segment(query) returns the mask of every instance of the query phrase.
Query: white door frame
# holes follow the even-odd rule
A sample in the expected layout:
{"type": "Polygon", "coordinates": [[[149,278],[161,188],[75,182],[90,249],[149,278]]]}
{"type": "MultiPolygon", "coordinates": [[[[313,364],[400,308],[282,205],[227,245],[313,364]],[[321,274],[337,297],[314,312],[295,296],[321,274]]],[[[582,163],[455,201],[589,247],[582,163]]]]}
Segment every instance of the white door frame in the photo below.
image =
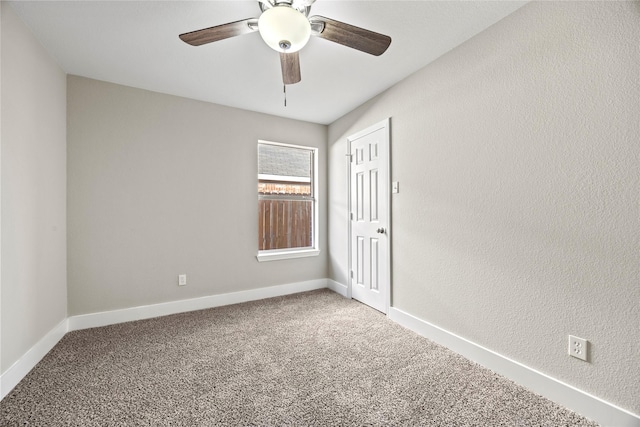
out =
{"type": "Polygon", "coordinates": [[[387,222],[386,230],[388,245],[387,255],[384,261],[387,265],[384,282],[386,298],[385,305],[385,314],[388,315],[391,304],[391,244],[392,240],[391,213],[391,172],[390,149],[390,117],[383,120],[367,128],[352,135],[347,138],[347,203],[348,211],[347,215],[348,229],[348,247],[347,298],[352,299],[352,293],[352,226],[351,215],[352,217],[351,200],[351,145],[352,141],[384,128],[384,138],[382,150],[386,158],[386,163],[388,170],[388,179],[386,185],[386,195],[382,196],[387,199],[387,222]]]}

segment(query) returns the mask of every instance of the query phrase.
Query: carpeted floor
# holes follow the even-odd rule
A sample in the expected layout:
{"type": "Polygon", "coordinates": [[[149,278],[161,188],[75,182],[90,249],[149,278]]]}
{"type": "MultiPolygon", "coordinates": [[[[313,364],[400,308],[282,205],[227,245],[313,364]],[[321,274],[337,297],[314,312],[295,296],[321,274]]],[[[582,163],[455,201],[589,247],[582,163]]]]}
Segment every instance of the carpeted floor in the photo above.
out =
{"type": "Polygon", "coordinates": [[[1,426],[212,426],[216,425],[289,426],[407,425],[414,426],[592,426],[596,424],[529,391],[401,327],[374,310],[327,290],[321,290],[283,297],[68,333],[57,345],[0,404],[1,426]]]}

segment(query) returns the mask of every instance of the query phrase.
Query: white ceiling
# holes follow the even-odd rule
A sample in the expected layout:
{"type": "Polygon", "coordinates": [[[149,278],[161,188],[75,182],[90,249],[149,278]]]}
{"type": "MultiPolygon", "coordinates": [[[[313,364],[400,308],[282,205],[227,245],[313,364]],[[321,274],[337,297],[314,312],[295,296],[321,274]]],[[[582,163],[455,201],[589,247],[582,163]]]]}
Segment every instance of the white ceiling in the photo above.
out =
{"type": "Polygon", "coordinates": [[[11,1],[15,10],[67,73],[234,107],[323,124],[328,124],[434,60],[527,3],[522,1],[358,1],[319,0],[312,6],[310,15],[320,15],[392,36],[391,46],[381,57],[375,57],[313,36],[300,55],[302,83],[287,86],[287,107],[283,105],[283,88],[278,54],[265,45],[258,32],[197,47],[185,44],[177,37],[181,33],[260,15],[258,1],[47,1],[11,1]]]}

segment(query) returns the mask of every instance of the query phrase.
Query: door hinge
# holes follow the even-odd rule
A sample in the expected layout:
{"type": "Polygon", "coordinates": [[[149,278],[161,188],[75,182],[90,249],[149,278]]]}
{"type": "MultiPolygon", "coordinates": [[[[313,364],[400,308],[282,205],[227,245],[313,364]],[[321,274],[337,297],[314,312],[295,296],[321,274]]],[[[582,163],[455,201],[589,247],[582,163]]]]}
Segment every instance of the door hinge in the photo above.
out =
{"type": "Polygon", "coordinates": [[[353,218],[353,213],[350,213],[350,220],[353,220],[354,216],[353,218]]]}
{"type": "Polygon", "coordinates": [[[353,278],[354,277],[354,273],[352,269],[350,272],[350,277],[353,278]]]}

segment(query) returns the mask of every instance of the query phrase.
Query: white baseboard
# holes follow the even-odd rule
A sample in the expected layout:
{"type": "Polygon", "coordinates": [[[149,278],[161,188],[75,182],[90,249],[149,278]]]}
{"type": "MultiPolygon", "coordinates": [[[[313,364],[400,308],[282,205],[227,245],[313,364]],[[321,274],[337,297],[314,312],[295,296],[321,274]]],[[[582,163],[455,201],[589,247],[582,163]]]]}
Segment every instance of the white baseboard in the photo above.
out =
{"type": "Polygon", "coordinates": [[[394,307],[390,307],[389,318],[401,325],[452,350],[473,361],[494,371],[535,392],[604,426],[627,427],[640,427],[640,416],[612,404],[499,354],[394,307]]]}
{"type": "Polygon", "coordinates": [[[331,279],[327,279],[327,288],[343,296],[343,297],[347,297],[348,293],[348,288],[347,286],[340,283],[331,279]]]}
{"type": "MultiPolygon", "coordinates": [[[[628,427],[640,427],[640,416],[632,413],[483,347],[391,306],[388,317],[401,325],[446,347],[560,404],[605,426],[628,427]]],[[[60,340],[69,331],[109,325],[119,323],[257,300],[319,289],[328,288],[341,295],[347,296],[347,287],[329,278],[308,281],[178,301],[104,312],[69,317],[61,322],[42,338],[15,363],[0,376],[0,400],[6,396],[60,340]]]]}
{"type": "Polygon", "coordinates": [[[252,301],[291,294],[313,290],[327,288],[327,279],[317,279],[308,281],[235,292],[156,304],[82,315],[78,315],[69,317],[69,331],[91,328],[144,319],[228,305],[252,301]]]}
{"type": "Polygon", "coordinates": [[[71,331],[120,323],[209,308],[257,300],[314,290],[328,287],[328,278],[307,281],[210,296],[110,311],[67,317],[41,339],[7,370],[0,375],[0,401],[8,394],[67,333],[71,331]]]}
{"type": "Polygon", "coordinates": [[[67,319],[65,319],[51,330],[0,376],[0,400],[4,398],[42,359],[64,336],[67,333],[68,327],[67,319]]]}

